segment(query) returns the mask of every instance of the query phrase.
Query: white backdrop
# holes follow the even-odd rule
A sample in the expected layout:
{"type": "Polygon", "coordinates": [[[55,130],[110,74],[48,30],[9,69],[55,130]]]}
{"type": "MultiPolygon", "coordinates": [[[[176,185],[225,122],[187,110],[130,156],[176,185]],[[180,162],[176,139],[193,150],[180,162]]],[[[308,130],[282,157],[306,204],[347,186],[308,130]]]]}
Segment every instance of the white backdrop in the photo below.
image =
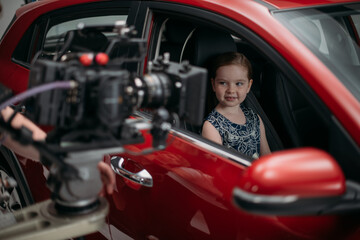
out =
{"type": "Polygon", "coordinates": [[[2,11],[0,14],[0,36],[2,37],[7,27],[13,18],[14,15],[17,8],[24,4],[24,0],[0,0],[0,2],[2,6],[2,11]]]}

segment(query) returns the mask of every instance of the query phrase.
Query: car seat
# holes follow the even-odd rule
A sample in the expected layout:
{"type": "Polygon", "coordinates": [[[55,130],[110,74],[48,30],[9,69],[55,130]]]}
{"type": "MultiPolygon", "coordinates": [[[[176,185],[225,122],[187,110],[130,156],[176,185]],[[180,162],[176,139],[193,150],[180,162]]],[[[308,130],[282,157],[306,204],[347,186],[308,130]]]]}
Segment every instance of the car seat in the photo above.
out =
{"type": "MultiPolygon", "coordinates": [[[[237,52],[237,47],[232,36],[228,33],[217,29],[205,27],[199,27],[193,32],[191,37],[184,48],[181,61],[188,60],[191,64],[208,68],[210,60],[217,55],[227,52],[237,52]]],[[[266,134],[270,148],[273,151],[284,149],[281,141],[268,118],[252,92],[250,91],[244,103],[247,106],[252,108],[256,112],[257,112],[263,121],[266,130],[266,134]]],[[[217,104],[215,95],[212,89],[210,80],[209,79],[207,89],[207,96],[205,114],[204,118],[217,104]]],[[[200,128],[194,128],[194,126],[184,125],[188,130],[200,133],[200,128]]]]}
{"type": "Polygon", "coordinates": [[[236,42],[238,52],[242,53],[247,57],[250,62],[252,66],[252,74],[253,84],[251,88],[252,92],[260,102],[261,97],[261,93],[262,77],[261,79],[262,70],[266,62],[263,56],[251,45],[246,41],[241,40],[236,42]]]}
{"type": "MultiPolygon", "coordinates": [[[[277,67],[269,62],[264,68],[262,75],[262,105],[286,147],[315,146],[321,148],[326,148],[327,140],[327,132],[326,125],[309,101],[298,89],[277,67]]],[[[318,27],[310,21],[302,24],[308,33],[302,36],[304,41],[316,48],[320,48],[321,36],[318,27]]]]}

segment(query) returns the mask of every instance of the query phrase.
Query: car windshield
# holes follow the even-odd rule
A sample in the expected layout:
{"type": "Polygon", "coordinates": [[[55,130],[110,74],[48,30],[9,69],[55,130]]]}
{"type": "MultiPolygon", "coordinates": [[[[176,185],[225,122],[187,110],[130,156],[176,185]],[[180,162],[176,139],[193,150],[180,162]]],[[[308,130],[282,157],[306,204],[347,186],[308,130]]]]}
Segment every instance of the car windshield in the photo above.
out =
{"type": "Polygon", "coordinates": [[[309,48],[338,78],[359,101],[360,99],[360,36],[360,4],[350,4],[348,5],[316,8],[314,9],[299,9],[288,11],[283,11],[275,12],[274,16],[280,21],[309,48]]]}

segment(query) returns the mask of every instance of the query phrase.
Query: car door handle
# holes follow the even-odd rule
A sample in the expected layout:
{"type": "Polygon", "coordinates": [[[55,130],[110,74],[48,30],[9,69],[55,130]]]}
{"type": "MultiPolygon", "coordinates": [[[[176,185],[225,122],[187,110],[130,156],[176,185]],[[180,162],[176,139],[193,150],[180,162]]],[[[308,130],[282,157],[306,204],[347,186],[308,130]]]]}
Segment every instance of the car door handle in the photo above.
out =
{"type": "Polygon", "coordinates": [[[150,187],[154,186],[153,185],[153,181],[152,177],[148,171],[144,169],[138,172],[134,173],[129,171],[125,169],[123,165],[125,161],[125,159],[121,157],[115,156],[114,155],[111,159],[111,166],[114,172],[119,175],[139,184],[143,186],[150,187]]]}

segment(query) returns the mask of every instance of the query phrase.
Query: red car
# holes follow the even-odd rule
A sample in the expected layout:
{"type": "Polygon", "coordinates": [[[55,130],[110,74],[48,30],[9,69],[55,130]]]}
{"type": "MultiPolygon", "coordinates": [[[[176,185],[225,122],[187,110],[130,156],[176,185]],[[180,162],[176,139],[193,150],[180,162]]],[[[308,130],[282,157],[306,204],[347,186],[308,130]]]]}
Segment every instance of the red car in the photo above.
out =
{"type": "MultiPolygon", "coordinates": [[[[63,44],[62,34],[77,27],[77,23],[94,24],[111,24],[118,20],[126,20],[127,24],[135,26],[138,36],[147,40],[147,56],[137,67],[129,69],[142,76],[148,60],[152,60],[166,52],[170,52],[170,60],[176,62],[189,60],[192,65],[205,66],[209,58],[222,52],[235,51],[244,53],[252,63],[254,83],[246,101],[262,118],[266,128],[266,134],[272,153],[255,160],[200,137],[198,127],[187,124],[172,128],[169,137],[171,144],[164,150],[141,156],[126,153],[116,156],[124,159],[135,173],[146,168],[153,186],[144,186],[129,177],[120,176],[117,165],[112,167],[117,174],[115,194],[107,197],[110,207],[109,217],[98,235],[110,239],[360,239],[360,64],[360,5],[358,1],[336,1],[322,0],[314,1],[234,0],[219,1],[201,0],[115,1],[73,0],[43,0],[27,4],[18,9],[0,44],[0,78],[2,83],[18,94],[28,88],[29,71],[33,57],[45,58],[54,56],[58,52],[57,44],[63,44]]],[[[41,164],[13,154],[5,148],[1,148],[0,169],[1,176],[13,176],[20,185],[13,192],[9,205],[16,209],[50,198],[45,183],[47,171],[41,164]]],[[[146,143],[129,146],[131,150],[141,150],[149,145],[150,138],[146,137],[146,143]]],[[[211,90],[205,109],[211,109],[211,90]]],[[[140,112],[139,116],[145,118],[149,116],[140,112]]],[[[109,158],[104,159],[110,165],[109,158]]]]}

